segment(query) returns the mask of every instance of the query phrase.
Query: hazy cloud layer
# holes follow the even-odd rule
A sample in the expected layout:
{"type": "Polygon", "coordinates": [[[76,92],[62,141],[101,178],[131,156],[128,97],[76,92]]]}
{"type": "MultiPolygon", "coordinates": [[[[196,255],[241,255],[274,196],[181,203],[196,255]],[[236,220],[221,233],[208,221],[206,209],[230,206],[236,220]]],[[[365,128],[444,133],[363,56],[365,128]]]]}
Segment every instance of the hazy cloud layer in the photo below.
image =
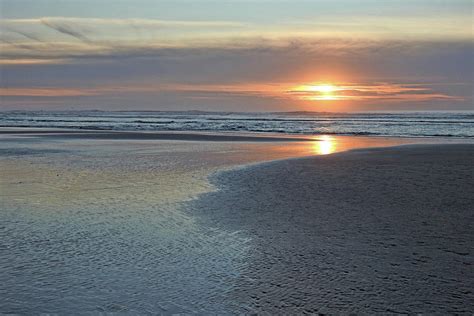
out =
{"type": "Polygon", "coordinates": [[[330,19],[285,21],[270,28],[263,23],[226,20],[178,20],[106,18],[40,17],[24,19],[3,19],[0,23],[2,30],[0,37],[1,103],[6,108],[24,108],[47,107],[48,99],[53,104],[76,105],[92,108],[124,109],[132,103],[138,108],[157,109],[191,108],[233,110],[258,110],[272,108],[282,110],[327,108],[327,102],[317,92],[299,91],[294,87],[321,82],[329,82],[338,86],[336,99],[341,110],[348,106],[355,110],[376,109],[472,109],[473,59],[473,44],[463,19],[456,26],[444,23],[455,18],[449,17],[418,19],[414,17],[387,19],[385,29],[375,28],[383,21],[371,16],[364,20],[346,20],[330,19]],[[439,22],[439,34],[425,31],[439,22]],[[410,37],[399,36],[411,29],[410,37]],[[421,24],[424,28],[416,29],[421,24]]]}

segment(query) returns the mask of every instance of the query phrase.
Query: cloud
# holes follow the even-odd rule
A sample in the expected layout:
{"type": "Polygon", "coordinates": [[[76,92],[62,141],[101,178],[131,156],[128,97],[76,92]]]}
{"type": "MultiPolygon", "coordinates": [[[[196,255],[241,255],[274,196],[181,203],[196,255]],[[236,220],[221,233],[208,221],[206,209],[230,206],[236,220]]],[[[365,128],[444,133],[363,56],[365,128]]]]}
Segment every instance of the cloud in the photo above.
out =
{"type": "Polygon", "coordinates": [[[2,53],[1,58],[6,59],[37,58],[41,59],[52,58],[100,59],[156,57],[171,58],[175,59],[180,58],[206,56],[272,56],[272,58],[285,55],[289,58],[296,58],[301,57],[306,59],[314,57],[349,58],[353,60],[370,56],[393,56],[397,55],[407,57],[418,55],[459,51],[467,51],[472,49],[473,44],[468,42],[452,42],[448,43],[440,42],[384,41],[346,39],[342,38],[305,38],[297,37],[283,38],[245,37],[246,36],[227,38],[198,38],[183,40],[169,40],[138,42],[116,41],[101,41],[91,38],[86,29],[75,29],[68,26],[49,23],[49,27],[61,33],[77,39],[82,42],[55,41],[51,42],[17,42],[3,38],[2,53]]]}
{"type": "Polygon", "coordinates": [[[311,100],[315,101],[322,100],[337,100],[360,101],[388,101],[392,100],[401,101],[418,101],[441,100],[464,101],[464,98],[457,96],[453,96],[435,91],[431,88],[427,87],[430,84],[425,84],[425,87],[419,85],[382,83],[376,83],[363,85],[353,84],[335,84],[332,92],[320,91],[313,89],[314,85],[300,85],[285,92],[292,97],[304,100],[311,100]]]}
{"type": "Polygon", "coordinates": [[[72,88],[68,89],[60,88],[0,88],[0,96],[7,97],[16,97],[20,96],[25,97],[25,96],[42,97],[58,97],[81,96],[85,96],[95,95],[99,94],[93,91],[89,91],[84,89],[76,89],[72,88]]]}
{"type": "Polygon", "coordinates": [[[322,33],[328,33],[344,35],[351,35],[356,34],[368,38],[386,39],[435,40],[445,39],[448,38],[452,40],[468,40],[472,38],[472,15],[469,11],[462,14],[410,15],[397,16],[377,15],[332,15],[322,16],[317,19],[304,19],[290,20],[285,22],[285,27],[303,31],[311,29],[315,29],[322,33]]]}
{"type": "Polygon", "coordinates": [[[37,65],[54,64],[52,65],[64,64],[68,62],[67,60],[61,59],[38,59],[36,58],[32,59],[28,59],[22,58],[24,59],[13,59],[15,60],[7,59],[0,59],[0,66],[11,66],[32,65],[37,65]]]}
{"type": "Polygon", "coordinates": [[[89,18],[67,17],[40,17],[42,18],[24,19],[3,19],[1,23],[5,25],[30,25],[34,26],[38,24],[47,23],[58,23],[72,25],[119,26],[151,27],[159,27],[163,28],[168,27],[192,28],[201,27],[208,27],[213,28],[218,27],[239,28],[249,26],[245,23],[232,21],[207,20],[166,20],[135,18],[124,18],[120,19],[116,18],[89,18]]]}
{"type": "Polygon", "coordinates": [[[14,27],[8,27],[7,25],[3,25],[4,31],[8,31],[14,33],[19,34],[28,39],[38,42],[43,42],[43,41],[39,36],[32,33],[33,32],[28,32],[13,28],[14,27]]]}
{"type": "Polygon", "coordinates": [[[106,95],[115,94],[117,95],[131,93],[155,94],[164,93],[178,93],[189,96],[218,96],[259,96],[266,97],[279,95],[281,91],[277,91],[274,86],[258,84],[224,85],[201,85],[179,84],[156,84],[154,85],[100,85],[89,88],[44,87],[24,88],[0,88],[0,96],[25,96],[48,97],[83,96],[106,95]]]}
{"type": "Polygon", "coordinates": [[[318,96],[304,91],[293,91],[295,86],[308,82],[329,81],[343,87],[338,92],[338,100],[372,104],[379,102],[424,102],[429,105],[435,101],[465,104],[463,108],[472,107],[472,42],[460,40],[405,40],[358,38],[349,36],[331,37],[300,33],[262,33],[247,26],[224,21],[171,21],[123,19],[41,18],[0,21],[0,27],[9,26],[0,35],[0,65],[3,78],[0,85],[8,85],[9,90],[2,90],[4,97],[9,99],[30,98],[71,100],[75,98],[112,104],[139,101],[148,104],[184,104],[190,99],[202,99],[203,107],[243,102],[250,108],[256,99],[292,104],[303,102],[314,104],[318,96]],[[461,82],[463,86],[452,87],[454,82],[461,82]],[[220,33],[213,30],[223,27],[224,31],[220,33]],[[226,32],[234,27],[238,32],[226,32]],[[419,87],[413,83],[426,84],[419,87]]]}
{"type": "MultiPolygon", "coordinates": [[[[35,49],[39,58],[68,58],[73,56],[83,58],[132,56],[130,57],[173,55],[186,53],[193,54],[202,54],[211,49],[215,51],[231,51],[265,53],[277,53],[282,50],[295,52],[302,51],[311,54],[322,54],[334,56],[374,54],[382,54],[399,49],[405,54],[414,54],[448,45],[457,46],[472,42],[451,36],[449,40],[431,39],[427,37],[420,39],[373,38],[362,33],[352,32],[325,32],[318,23],[313,26],[303,23],[304,29],[291,29],[284,25],[267,28],[263,25],[254,25],[231,21],[194,21],[139,19],[119,19],[60,17],[42,17],[33,19],[0,19],[0,26],[7,31],[0,34],[0,38],[10,35],[22,35],[14,40],[10,39],[10,46],[2,47],[3,58],[34,58],[35,49]],[[20,50],[16,51],[12,49],[16,45],[29,45],[29,51],[20,50]]],[[[351,27],[351,22],[345,22],[351,27]]]]}
{"type": "Polygon", "coordinates": [[[66,34],[86,43],[92,43],[92,40],[88,38],[85,34],[84,30],[84,26],[79,27],[66,23],[63,21],[56,19],[50,19],[44,18],[39,20],[42,24],[63,34],[66,34]]]}
{"type": "Polygon", "coordinates": [[[0,20],[0,25],[4,30],[21,35],[34,41],[39,41],[48,40],[53,43],[59,40],[50,30],[69,36],[86,43],[110,42],[117,40],[124,42],[129,41],[145,41],[158,34],[160,38],[173,35],[192,33],[205,30],[211,30],[214,32],[223,32],[228,30],[237,29],[248,27],[248,25],[238,22],[228,21],[191,21],[169,20],[143,19],[129,19],[86,18],[66,17],[42,17],[31,19],[6,19],[0,20]],[[33,34],[38,32],[42,34],[42,38],[33,34]]]}
{"type": "Polygon", "coordinates": [[[381,84],[366,84],[362,85],[352,84],[338,84],[334,86],[334,90],[330,93],[314,90],[312,85],[303,85],[291,87],[292,83],[266,84],[250,83],[242,84],[171,84],[137,85],[104,85],[91,88],[71,88],[55,87],[33,88],[0,88],[0,96],[24,96],[47,97],[87,96],[110,95],[118,95],[136,93],[156,95],[162,93],[173,93],[192,98],[215,98],[252,97],[288,100],[309,100],[313,101],[328,100],[364,101],[371,100],[400,100],[413,101],[444,100],[463,101],[463,98],[441,93],[427,87],[385,83],[381,84]]]}
{"type": "Polygon", "coordinates": [[[207,35],[203,37],[194,37],[195,33],[211,31],[213,34],[224,33],[228,30],[245,28],[249,26],[242,23],[230,21],[190,21],[143,19],[113,19],[91,18],[57,17],[43,17],[32,19],[6,19],[0,20],[0,27],[4,30],[0,34],[0,40],[8,45],[3,45],[1,58],[34,58],[35,52],[38,58],[77,57],[81,56],[85,58],[120,55],[147,55],[157,53],[166,49],[180,48],[189,44],[194,47],[196,43],[210,43],[207,35]],[[15,52],[15,47],[20,49],[15,52]]]}

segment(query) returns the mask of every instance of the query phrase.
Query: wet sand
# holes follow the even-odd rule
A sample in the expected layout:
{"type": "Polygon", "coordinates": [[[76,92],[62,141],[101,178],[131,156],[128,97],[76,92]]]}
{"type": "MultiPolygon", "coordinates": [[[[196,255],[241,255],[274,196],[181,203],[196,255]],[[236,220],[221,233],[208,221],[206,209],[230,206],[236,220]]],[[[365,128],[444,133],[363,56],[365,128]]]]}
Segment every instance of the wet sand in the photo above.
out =
{"type": "Polygon", "coordinates": [[[150,132],[106,131],[82,130],[49,129],[21,128],[0,128],[0,135],[21,135],[40,136],[44,138],[79,139],[119,140],[163,140],[186,141],[244,142],[255,142],[312,141],[312,137],[282,136],[272,135],[270,136],[247,133],[222,133],[218,134],[214,133],[178,132],[150,132]]]}
{"type": "Polygon", "coordinates": [[[474,310],[474,169],[474,145],[420,145],[360,150],[332,155],[272,162],[237,170],[220,173],[212,179],[220,191],[206,194],[192,204],[190,212],[199,216],[206,225],[241,233],[249,237],[249,258],[231,294],[235,310],[244,313],[291,314],[312,313],[406,313],[445,314],[462,313],[471,314],[474,310]]]}
{"type": "Polygon", "coordinates": [[[63,133],[57,130],[45,133],[23,129],[21,133],[0,134],[0,313],[34,314],[39,313],[94,313],[171,314],[175,313],[228,314],[257,312],[264,313],[341,312],[358,311],[367,313],[400,311],[449,312],[468,310],[472,303],[472,214],[472,163],[472,146],[406,147],[368,150],[330,155],[350,149],[427,142],[443,143],[447,140],[318,136],[303,141],[283,140],[246,140],[253,135],[226,135],[180,137],[181,133],[168,133],[173,139],[151,139],[134,132],[132,137],[111,137],[109,132],[93,132],[93,138],[86,132],[63,133]],[[321,154],[315,158],[280,160],[321,154]]]}

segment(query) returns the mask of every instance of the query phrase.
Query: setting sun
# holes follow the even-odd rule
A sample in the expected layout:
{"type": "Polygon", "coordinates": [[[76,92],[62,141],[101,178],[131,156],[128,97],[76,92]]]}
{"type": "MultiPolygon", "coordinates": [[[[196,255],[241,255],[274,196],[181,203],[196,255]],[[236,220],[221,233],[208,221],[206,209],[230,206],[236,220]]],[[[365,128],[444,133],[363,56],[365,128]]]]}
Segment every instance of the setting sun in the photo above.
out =
{"type": "Polygon", "coordinates": [[[334,93],[340,89],[336,86],[331,84],[315,84],[313,85],[303,85],[299,86],[292,90],[300,94],[299,95],[300,99],[311,100],[339,100],[338,96],[334,93]]]}
{"type": "Polygon", "coordinates": [[[335,86],[331,85],[315,85],[313,86],[309,86],[308,91],[314,91],[324,93],[330,93],[336,90],[335,86]]]}

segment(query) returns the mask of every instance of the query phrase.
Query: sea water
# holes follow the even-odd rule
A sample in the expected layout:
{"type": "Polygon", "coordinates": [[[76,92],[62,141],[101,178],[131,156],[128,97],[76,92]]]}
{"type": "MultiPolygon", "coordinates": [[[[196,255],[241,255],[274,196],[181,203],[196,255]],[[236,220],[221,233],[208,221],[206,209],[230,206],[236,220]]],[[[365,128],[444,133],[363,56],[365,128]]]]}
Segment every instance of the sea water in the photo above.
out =
{"type": "Polygon", "coordinates": [[[8,112],[0,112],[0,127],[76,128],[98,130],[149,131],[195,131],[218,132],[247,132],[319,135],[323,134],[334,135],[357,135],[403,137],[456,137],[469,138],[474,137],[474,112],[414,112],[392,113],[330,113],[308,112],[248,113],[185,111],[187,112],[159,111],[81,111],[51,112],[12,111],[8,112]]]}

